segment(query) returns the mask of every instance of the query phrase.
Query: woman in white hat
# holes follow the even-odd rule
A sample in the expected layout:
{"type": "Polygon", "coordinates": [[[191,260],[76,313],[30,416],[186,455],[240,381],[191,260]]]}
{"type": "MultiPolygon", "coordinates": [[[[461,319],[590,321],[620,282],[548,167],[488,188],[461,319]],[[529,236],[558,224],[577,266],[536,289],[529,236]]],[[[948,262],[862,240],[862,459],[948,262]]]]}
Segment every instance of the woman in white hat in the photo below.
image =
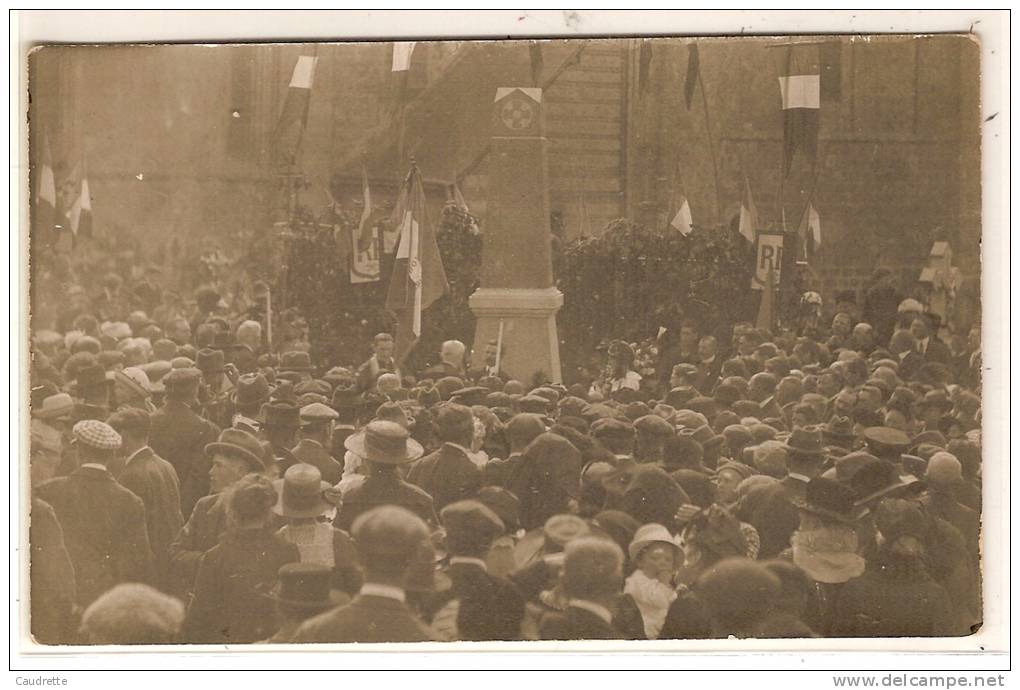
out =
{"type": "Polygon", "coordinates": [[[662,525],[650,523],[638,529],[628,549],[630,560],[635,566],[635,570],[626,580],[624,592],[633,598],[641,613],[647,638],[656,639],[661,631],[670,606],[678,595],[672,584],[677,569],[682,561],[681,549],[672,534],[662,525]]]}
{"type": "Polygon", "coordinates": [[[283,477],[273,482],[278,498],[272,512],[284,519],[287,524],[279,530],[278,535],[299,548],[301,563],[328,566],[332,571],[332,588],[346,592],[352,596],[357,593],[363,581],[354,544],[347,533],[332,526],[329,520],[336,512],[336,508],[327,498],[332,487],[321,478],[321,473],[315,466],[304,463],[297,463],[288,468],[283,477]]]}

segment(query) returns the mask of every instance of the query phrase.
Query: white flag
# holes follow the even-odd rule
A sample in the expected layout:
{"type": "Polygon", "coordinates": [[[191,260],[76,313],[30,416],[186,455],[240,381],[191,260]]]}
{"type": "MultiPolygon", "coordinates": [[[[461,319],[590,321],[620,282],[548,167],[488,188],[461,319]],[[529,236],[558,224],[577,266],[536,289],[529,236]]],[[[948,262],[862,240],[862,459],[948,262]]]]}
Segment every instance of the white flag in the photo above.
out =
{"type": "Polygon", "coordinates": [[[809,203],[806,216],[806,221],[807,225],[805,234],[810,233],[813,239],[815,248],[818,248],[822,243],[820,223],[820,217],[813,205],[809,203]]]}
{"type": "Polygon", "coordinates": [[[689,235],[693,230],[693,223],[689,203],[685,197],[681,197],[679,209],[670,224],[684,236],[689,235]]]}
{"type": "Polygon", "coordinates": [[[739,233],[746,239],[753,244],[755,241],[757,229],[757,210],[754,204],[749,183],[745,176],[745,188],[744,197],[741,204],[739,222],[739,233]]]}
{"type": "Polygon", "coordinates": [[[415,46],[415,42],[395,42],[393,46],[392,72],[407,71],[410,69],[411,58],[415,46]]]}

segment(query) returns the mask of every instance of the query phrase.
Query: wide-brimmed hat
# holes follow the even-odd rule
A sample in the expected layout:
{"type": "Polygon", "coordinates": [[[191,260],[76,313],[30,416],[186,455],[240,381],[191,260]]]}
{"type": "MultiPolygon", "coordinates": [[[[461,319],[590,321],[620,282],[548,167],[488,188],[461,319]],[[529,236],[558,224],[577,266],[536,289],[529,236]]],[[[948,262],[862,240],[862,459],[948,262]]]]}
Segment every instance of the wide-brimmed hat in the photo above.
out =
{"type": "Polygon", "coordinates": [[[809,425],[811,426],[798,427],[794,429],[784,444],[790,453],[802,456],[810,456],[825,457],[825,448],[823,440],[822,429],[819,425],[809,425]]]}
{"type": "Polygon", "coordinates": [[[855,436],[853,432],[854,425],[852,419],[845,416],[833,416],[825,425],[822,430],[823,439],[839,442],[850,442],[854,440],[855,436]]]}
{"type": "Polygon", "coordinates": [[[287,401],[280,401],[278,402],[272,402],[264,406],[265,422],[265,427],[282,428],[300,428],[300,411],[297,405],[287,401]]]}
{"type": "Polygon", "coordinates": [[[631,542],[628,547],[628,555],[631,562],[634,563],[645,548],[655,543],[661,542],[667,544],[673,548],[675,554],[679,554],[680,548],[676,540],[664,525],[650,523],[642,526],[637,530],[631,542]]]}
{"type": "Polygon", "coordinates": [[[792,503],[802,511],[842,523],[852,524],[858,516],[854,493],[850,487],[834,479],[823,477],[815,477],[808,482],[804,497],[796,496],[791,499],[792,503]]]}
{"type": "Polygon", "coordinates": [[[240,429],[232,428],[226,428],[220,434],[218,440],[205,446],[205,452],[208,457],[218,453],[230,457],[242,460],[247,463],[253,472],[261,472],[265,471],[262,446],[254,436],[240,429]]]}
{"type": "Polygon", "coordinates": [[[277,503],[273,508],[274,513],[286,518],[316,518],[326,513],[334,507],[325,497],[325,491],[330,488],[330,483],[323,481],[319,468],[303,463],[296,463],[287,469],[283,477],[274,481],[273,485],[278,497],[277,503]]]}
{"type": "Polygon", "coordinates": [[[918,483],[918,479],[914,476],[898,474],[895,467],[887,461],[877,458],[873,461],[867,462],[860,466],[850,479],[850,486],[855,496],[855,504],[859,506],[865,505],[899,490],[909,487],[918,483]]]}
{"type": "Polygon", "coordinates": [[[297,562],[287,564],[279,569],[277,583],[272,592],[272,598],[282,604],[292,607],[316,610],[323,610],[346,604],[351,599],[346,593],[331,588],[332,578],[332,568],[322,564],[297,562]]]}
{"type": "Polygon", "coordinates": [[[74,402],[70,395],[66,393],[57,393],[43,398],[41,405],[37,407],[34,406],[31,412],[34,417],[41,419],[53,419],[70,418],[74,408],[74,402]]]}
{"type": "Polygon", "coordinates": [[[397,465],[409,463],[421,457],[424,449],[418,442],[410,438],[407,429],[392,421],[372,421],[363,430],[348,437],[344,443],[345,448],[368,461],[383,464],[397,465]]]}
{"type": "Polygon", "coordinates": [[[304,372],[310,371],[314,368],[312,365],[309,353],[302,351],[291,351],[281,354],[278,370],[281,372],[291,372],[289,371],[304,372]]]}

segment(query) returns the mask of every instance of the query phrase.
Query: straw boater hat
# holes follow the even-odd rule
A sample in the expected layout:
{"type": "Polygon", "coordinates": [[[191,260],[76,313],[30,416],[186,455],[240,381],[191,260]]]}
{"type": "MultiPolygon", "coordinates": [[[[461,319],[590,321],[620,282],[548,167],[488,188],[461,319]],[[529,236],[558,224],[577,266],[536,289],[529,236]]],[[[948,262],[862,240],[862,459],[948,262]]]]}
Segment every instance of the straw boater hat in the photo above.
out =
{"type": "Polygon", "coordinates": [[[33,406],[32,412],[32,416],[41,419],[69,419],[74,408],[73,400],[69,394],[65,393],[57,393],[46,397],[38,408],[33,406]]]}
{"type": "Polygon", "coordinates": [[[314,466],[303,463],[296,463],[287,469],[283,478],[274,480],[273,485],[278,497],[277,503],[273,508],[274,513],[285,518],[316,518],[330,511],[334,506],[325,499],[325,491],[330,488],[330,484],[322,480],[320,471],[314,466]]]}
{"type": "Polygon", "coordinates": [[[410,438],[407,429],[392,421],[372,421],[361,431],[348,437],[344,443],[346,448],[365,460],[379,464],[396,465],[406,464],[423,456],[423,448],[418,442],[410,438]]]}

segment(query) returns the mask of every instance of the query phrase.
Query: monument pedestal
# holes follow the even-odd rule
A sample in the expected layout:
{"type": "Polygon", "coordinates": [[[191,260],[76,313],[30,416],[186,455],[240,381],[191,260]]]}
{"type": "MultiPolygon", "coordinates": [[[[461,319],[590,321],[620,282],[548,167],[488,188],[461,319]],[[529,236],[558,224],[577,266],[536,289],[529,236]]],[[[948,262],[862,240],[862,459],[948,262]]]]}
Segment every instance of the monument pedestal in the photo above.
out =
{"type": "Polygon", "coordinates": [[[469,299],[470,308],[477,317],[475,341],[476,347],[497,339],[501,321],[503,325],[503,338],[504,350],[501,356],[501,370],[511,377],[530,385],[531,379],[538,372],[552,382],[562,382],[555,316],[563,302],[563,295],[558,289],[551,287],[542,289],[504,288],[479,288],[469,299]]]}
{"type": "Polygon", "coordinates": [[[468,301],[477,319],[474,346],[476,353],[498,337],[503,322],[500,370],[528,385],[537,373],[553,383],[562,382],[555,316],[563,301],[562,295],[554,286],[551,264],[550,209],[548,187],[547,141],[545,137],[541,88],[499,88],[496,92],[492,122],[488,180],[489,199],[484,226],[483,252],[479,288],[468,301]]]}

